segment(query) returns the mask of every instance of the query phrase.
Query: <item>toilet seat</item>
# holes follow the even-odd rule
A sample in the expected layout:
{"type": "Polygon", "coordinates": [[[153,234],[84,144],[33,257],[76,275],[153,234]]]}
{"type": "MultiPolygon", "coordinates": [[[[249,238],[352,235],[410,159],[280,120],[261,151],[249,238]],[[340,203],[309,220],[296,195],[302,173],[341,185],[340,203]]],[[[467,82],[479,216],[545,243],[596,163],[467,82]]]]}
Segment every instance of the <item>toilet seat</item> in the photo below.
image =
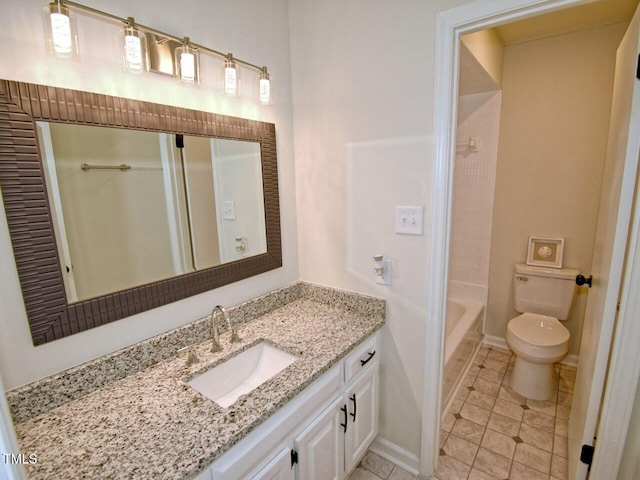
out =
{"type": "Polygon", "coordinates": [[[553,364],[565,357],[568,352],[570,333],[556,318],[539,314],[525,313],[510,320],[507,327],[506,338],[507,343],[517,356],[510,379],[510,385],[513,390],[527,398],[538,400],[547,400],[553,396],[556,387],[554,381],[553,364]]]}
{"type": "Polygon", "coordinates": [[[561,359],[567,354],[570,335],[569,331],[554,317],[530,313],[525,313],[510,320],[507,327],[506,339],[509,346],[517,355],[531,363],[541,364],[552,363],[561,359]]]}
{"type": "Polygon", "coordinates": [[[513,336],[520,340],[539,347],[555,347],[568,341],[570,337],[570,332],[554,317],[531,313],[525,313],[512,319],[508,324],[508,329],[513,336]]]}

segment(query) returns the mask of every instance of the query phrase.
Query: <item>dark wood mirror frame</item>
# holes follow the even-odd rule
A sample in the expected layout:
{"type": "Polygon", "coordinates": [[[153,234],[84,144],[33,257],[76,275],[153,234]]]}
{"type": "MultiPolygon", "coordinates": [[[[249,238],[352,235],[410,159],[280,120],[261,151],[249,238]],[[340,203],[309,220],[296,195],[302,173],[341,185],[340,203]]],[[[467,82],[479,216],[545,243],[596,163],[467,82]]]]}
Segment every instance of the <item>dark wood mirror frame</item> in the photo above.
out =
{"type": "Polygon", "coordinates": [[[4,80],[0,80],[0,183],[14,255],[34,345],[43,344],[271,270],[282,266],[282,256],[275,128],[273,124],[175,107],[67,89],[4,80]],[[36,131],[35,121],[80,124],[252,141],[259,142],[261,147],[267,246],[266,253],[214,267],[71,304],[67,302],[36,131]]]}

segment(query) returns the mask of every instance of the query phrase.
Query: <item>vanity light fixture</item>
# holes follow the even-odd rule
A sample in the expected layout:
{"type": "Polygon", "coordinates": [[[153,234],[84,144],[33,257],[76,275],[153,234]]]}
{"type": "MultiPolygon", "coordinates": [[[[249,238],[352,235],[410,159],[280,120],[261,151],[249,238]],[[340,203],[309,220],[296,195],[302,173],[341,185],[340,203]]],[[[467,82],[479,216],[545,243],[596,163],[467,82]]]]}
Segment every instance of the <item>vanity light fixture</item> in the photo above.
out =
{"type": "Polygon", "coordinates": [[[146,36],[136,27],[134,17],[127,17],[127,24],[124,28],[122,37],[123,41],[123,55],[124,69],[129,72],[134,73],[142,73],[146,71],[147,67],[147,47],[146,36]]]}
{"type": "Polygon", "coordinates": [[[176,73],[182,82],[187,84],[196,85],[200,83],[199,72],[199,52],[191,45],[189,37],[184,37],[182,46],[175,49],[175,59],[176,73]]]}
{"type": "Polygon", "coordinates": [[[64,58],[74,58],[78,56],[78,48],[75,18],[63,0],[54,0],[43,8],[43,15],[46,38],[47,48],[49,54],[64,58]]]}
{"type": "Polygon", "coordinates": [[[43,8],[47,47],[50,53],[59,57],[70,58],[78,56],[78,46],[75,22],[75,18],[71,10],[77,10],[123,24],[122,41],[123,61],[125,70],[132,73],[143,73],[149,71],[179,78],[185,84],[196,85],[200,83],[200,52],[207,53],[224,58],[224,71],[223,94],[232,97],[238,97],[240,93],[239,64],[243,65],[259,72],[258,102],[263,105],[273,105],[273,85],[268,69],[234,57],[231,53],[225,54],[205,46],[191,42],[188,37],[181,38],[135,22],[132,17],[123,18],[68,0],[53,0],[43,8]],[[156,50],[157,46],[162,46],[160,67],[157,66],[156,50]],[[167,56],[169,65],[165,65],[164,60],[167,56]]]}
{"type": "Polygon", "coordinates": [[[239,73],[237,65],[231,53],[229,53],[224,63],[224,92],[226,96],[234,97],[239,94],[238,90],[239,84],[239,73]]]}

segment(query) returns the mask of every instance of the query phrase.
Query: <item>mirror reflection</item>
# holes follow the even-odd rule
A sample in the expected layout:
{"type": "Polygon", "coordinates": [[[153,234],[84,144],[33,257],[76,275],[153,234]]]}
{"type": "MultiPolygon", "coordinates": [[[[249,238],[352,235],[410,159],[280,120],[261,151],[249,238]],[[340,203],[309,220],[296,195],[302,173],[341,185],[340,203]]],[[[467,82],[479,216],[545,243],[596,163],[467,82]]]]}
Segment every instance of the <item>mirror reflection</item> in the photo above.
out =
{"type": "Polygon", "coordinates": [[[260,144],[253,142],[59,123],[36,122],[62,271],[66,272],[65,287],[69,303],[80,301],[264,253],[267,249],[260,144]]]}

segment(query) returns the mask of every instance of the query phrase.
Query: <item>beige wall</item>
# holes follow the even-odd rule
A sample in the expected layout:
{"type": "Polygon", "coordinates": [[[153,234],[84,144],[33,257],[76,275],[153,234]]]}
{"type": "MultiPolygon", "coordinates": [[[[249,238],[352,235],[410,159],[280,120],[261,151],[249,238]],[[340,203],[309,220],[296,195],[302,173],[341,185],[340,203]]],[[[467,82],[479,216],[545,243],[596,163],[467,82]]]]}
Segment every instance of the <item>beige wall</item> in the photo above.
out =
{"type": "MultiPolygon", "coordinates": [[[[187,195],[189,205],[191,236],[192,242],[193,258],[196,270],[215,266],[220,264],[218,225],[216,217],[216,202],[214,192],[211,140],[206,137],[185,136],[182,152],[186,173],[187,195]]],[[[176,149],[175,155],[178,159],[180,154],[176,149]]]]}
{"type": "MultiPolygon", "coordinates": [[[[505,47],[502,106],[492,236],[487,334],[504,338],[508,321],[517,314],[513,309],[512,274],[514,264],[525,260],[529,235],[565,237],[564,266],[577,268],[588,277],[591,264],[599,202],[601,179],[607,139],[616,48],[627,26],[618,24],[505,47]]],[[[565,324],[571,333],[570,353],[578,353],[587,294],[584,286],[577,297],[571,319],[565,324]]]]}
{"type": "Polygon", "coordinates": [[[158,134],[150,132],[132,131],[76,125],[50,123],[51,140],[68,243],[78,299],[86,299],[167,278],[179,272],[174,272],[167,214],[158,134]],[[79,167],[83,163],[114,166],[126,164],[132,167],[130,171],[110,170],[96,170],[84,171],[79,167]]]}
{"type": "Polygon", "coordinates": [[[461,41],[464,45],[483,68],[499,88],[502,82],[504,47],[502,40],[494,28],[483,30],[462,36],[461,41]]]}

